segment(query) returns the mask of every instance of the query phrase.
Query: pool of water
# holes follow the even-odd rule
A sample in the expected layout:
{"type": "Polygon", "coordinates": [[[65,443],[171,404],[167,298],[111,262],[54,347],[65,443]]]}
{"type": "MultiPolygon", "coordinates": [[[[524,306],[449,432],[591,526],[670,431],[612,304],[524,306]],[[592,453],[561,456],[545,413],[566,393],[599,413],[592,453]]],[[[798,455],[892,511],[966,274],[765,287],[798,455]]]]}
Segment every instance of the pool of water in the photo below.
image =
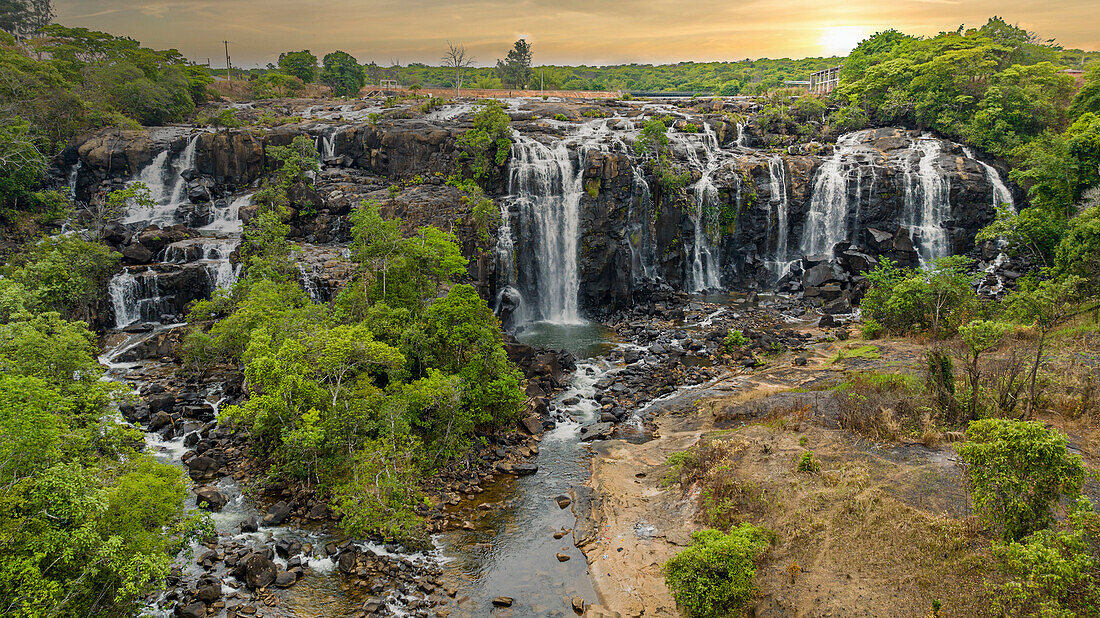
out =
{"type": "Polygon", "coordinates": [[[515,334],[518,340],[529,345],[545,348],[567,350],[579,359],[590,358],[605,354],[615,346],[612,340],[614,332],[602,325],[594,322],[574,324],[563,324],[547,322],[534,322],[520,327],[515,334]]]}

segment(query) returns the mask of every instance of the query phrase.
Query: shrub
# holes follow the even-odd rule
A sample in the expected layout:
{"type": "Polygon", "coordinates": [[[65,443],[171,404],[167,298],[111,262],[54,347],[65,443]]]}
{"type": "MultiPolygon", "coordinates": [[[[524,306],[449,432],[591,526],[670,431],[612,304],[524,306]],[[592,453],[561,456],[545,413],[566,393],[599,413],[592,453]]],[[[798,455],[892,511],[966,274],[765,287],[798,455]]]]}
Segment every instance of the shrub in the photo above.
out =
{"type": "Polygon", "coordinates": [[[931,411],[920,403],[922,399],[918,381],[912,376],[901,374],[877,373],[855,373],[840,387],[838,395],[839,421],[841,427],[869,439],[895,441],[907,436],[922,436],[932,432],[934,428],[931,411]]]}
{"type": "Polygon", "coordinates": [[[700,128],[697,124],[691,123],[685,123],[680,129],[681,132],[686,133],[692,133],[692,134],[700,132],[700,128]]]}
{"type": "Polygon", "coordinates": [[[1100,570],[1095,548],[1100,530],[1100,519],[1088,498],[1080,495],[1073,504],[1064,530],[1039,530],[1020,542],[994,543],[993,553],[999,561],[998,569],[1008,576],[1009,580],[993,588],[994,610],[1000,615],[1022,616],[1027,615],[1060,616],[1093,615],[1096,607],[1100,604],[1100,587],[1097,580],[1100,570]]]}
{"type": "Polygon", "coordinates": [[[561,121],[568,121],[569,119],[565,114],[561,113],[556,113],[553,118],[554,120],[561,121]]]}
{"type": "Polygon", "coordinates": [[[861,303],[863,314],[892,333],[899,334],[929,330],[936,336],[950,336],[963,324],[976,309],[977,299],[972,287],[973,275],[969,272],[972,261],[962,256],[952,256],[936,261],[930,269],[898,268],[892,260],[884,258],[873,271],[865,273],[870,286],[861,303]]]}
{"type": "Polygon", "coordinates": [[[1061,499],[1075,497],[1080,493],[1086,471],[1079,455],[1068,453],[1066,436],[1035,422],[1000,419],[983,419],[971,422],[967,431],[967,441],[956,446],[961,459],[968,467],[970,490],[976,509],[987,524],[1000,528],[1005,541],[1019,540],[1036,531],[1047,527],[1053,520],[1054,509],[1061,499]]]}
{"type": "Polygon", "coordinates": [[[816,473],[820,471],[820,463],[816,458],[813,451],[809,449],[809,451],[804,452],[799,461],[797,467],[798,472],[816,473]]]}
{"type": "Polygon", "coordinates": [[[740,330],[730,330],[728,333],[724,341],[725,346],[728,351],[732,352],[749,343],[749,341],[740,330]]]}
{"type": "Polygon", "coordinates": [[[679,604],[694,618],[715,618],[735,614],[745,607],[755,594],[755,563],[769,546],[771,533],[767,530],[745,522],[727,534],[711,529],[699,531],[692,534],[692,544],[664,564],[666,584],[679,604]]]}

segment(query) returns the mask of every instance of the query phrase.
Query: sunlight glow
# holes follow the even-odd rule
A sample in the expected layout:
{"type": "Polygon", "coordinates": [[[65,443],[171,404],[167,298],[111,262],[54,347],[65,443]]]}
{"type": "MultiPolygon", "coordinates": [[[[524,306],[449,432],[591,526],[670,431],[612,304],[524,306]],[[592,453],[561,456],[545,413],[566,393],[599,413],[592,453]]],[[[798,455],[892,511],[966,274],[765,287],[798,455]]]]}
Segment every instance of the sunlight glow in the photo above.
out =
{"type": "Polygon", "coordinates": [[[869,34],[865,28],[858,26],[838,26],[824,29],[819,39],[819,44],[824,55],[845,55],[849,52],[861,41],[866,38],[869,34]]]}

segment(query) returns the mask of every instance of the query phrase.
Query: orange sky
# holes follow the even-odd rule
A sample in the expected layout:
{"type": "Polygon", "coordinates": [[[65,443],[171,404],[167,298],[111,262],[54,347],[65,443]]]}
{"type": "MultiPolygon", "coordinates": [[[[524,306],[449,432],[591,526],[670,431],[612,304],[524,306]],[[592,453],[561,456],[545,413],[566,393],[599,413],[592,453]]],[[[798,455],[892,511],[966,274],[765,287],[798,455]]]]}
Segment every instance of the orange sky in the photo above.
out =
{"type": "Polygon", "coordinates": [[[221,40],[228,40],[234,65],[247,67],[274,61],[280,51],[310,48],[317,56],[339,48],[364,61],[437,64],[448,40],[465,44],[483,65],[494,64],[519,37],[532,41],[536,64],[588,64],[728,60],[763,57],[796,57],[843,54],[864,36],[892,26],[910,34],[930,35],[962,25],[979,26],[994,14],[1056,40],[1067,48],[1100,49],[1100,0],[835,0],[831,1],[705,0],[346,0],[55,0],[58,23],[129,35],[154,48],[176,48],[192,59],[224,66],[221,40]]]}

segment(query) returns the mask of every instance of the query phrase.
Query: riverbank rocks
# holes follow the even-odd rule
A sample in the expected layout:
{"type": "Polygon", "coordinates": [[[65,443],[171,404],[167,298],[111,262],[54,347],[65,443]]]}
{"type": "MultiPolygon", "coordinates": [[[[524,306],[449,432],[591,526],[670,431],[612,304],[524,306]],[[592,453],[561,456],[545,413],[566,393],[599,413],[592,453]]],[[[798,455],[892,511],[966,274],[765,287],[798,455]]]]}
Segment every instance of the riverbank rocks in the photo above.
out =
{"type": "Polygon", "coordinates": [[[195,488],[194,492],[196,501],[201,507],[205,503],[205,509],[213,511],[219,511],[227,504],[227,500],[221,492],[217,488],[209,486],[195,488]]]}
{"type": "Polygon", "coordinates": [[[603,440],[611,438],[614,428],[613,424],[608,422],[598,422],[582,427],[580,431],[581,441],[603,440]]]}
{"type": "Polygon", "coordinates": [[[274,582],[278,574],[278,567],[271,559],[264,555],[257,553],[253,553],[243,562],[244,580],[247,586],[252,589],[266,588],[274,582]]]}
{"type": "Polygon", "coordinates": [[[267,512],[263,517],[261,522],[263,526],[278,526],[285,522],[290,516],[292,512],[291,506],[285,502],[279,501],[268,508],[267,512]]]}
{"type": "Polygon", "coordinates": [[[535,474],[539,469],[537,465],[532,463],[520,463],[512,465],[512,469],[514,473],[520,476],[535,474]]]}

